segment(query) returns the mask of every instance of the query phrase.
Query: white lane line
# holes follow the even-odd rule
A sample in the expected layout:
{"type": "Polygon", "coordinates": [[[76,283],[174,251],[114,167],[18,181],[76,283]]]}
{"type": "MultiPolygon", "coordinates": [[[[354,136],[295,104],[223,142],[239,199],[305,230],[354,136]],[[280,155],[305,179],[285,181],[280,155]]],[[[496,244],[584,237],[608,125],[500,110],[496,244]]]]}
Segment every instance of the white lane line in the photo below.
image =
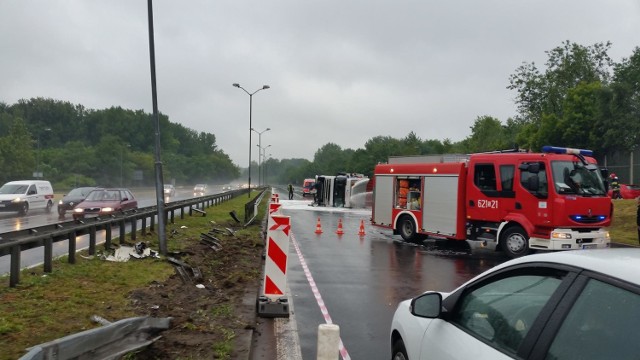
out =
{"type": "MultiPolygon", "coordinates": [[[[323,315],[324,319],[327,324],[333,324],[331,317],[328,310],[325,305],[321,295],[318,289],[311,273],[308,267],[301,251],[298,243],[292,231],[291,233],[291,239],[294,246],[300,262],[304,271],[306,277],[311,288],[318,305],[323,315]]],[[[339,351],[341,356],[343,360],[349,360],[351,359],[346,348],[343,343],[341,336],[340,338],[339,351]]]]}

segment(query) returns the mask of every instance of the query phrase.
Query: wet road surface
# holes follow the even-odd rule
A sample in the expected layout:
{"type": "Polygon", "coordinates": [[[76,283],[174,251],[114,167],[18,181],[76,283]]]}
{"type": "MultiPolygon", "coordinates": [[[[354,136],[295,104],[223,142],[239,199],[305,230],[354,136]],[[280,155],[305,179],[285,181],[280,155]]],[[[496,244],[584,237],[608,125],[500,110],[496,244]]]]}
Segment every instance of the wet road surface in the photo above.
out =
{"type": "Polygon", "coordinates": [[[473,277],[507,259],[497,254],[473,254],[449,252],[427,251],[425,247],[402,242],[399,236],[392,236],[390,231],[370,225],[371,209],[344,209],[312,207],[309,200],[296,197],[292,200],[281,200],[284,215],[291,216],[292,236],[289,254],[287,276],[290,292],[289,296],[294,305],[295,312],[291,318],[296,324],[303,359],[316,359],[317,325],[331,322],[340,326],[340,336],[342,341],[341,358],[346,359],[389,359],[389,325],[398,302],[417,295],[427,290],[450,291],[473,277]],[[343,235],[336,234],[340,219],[343,226],[343,235]],[[322,234],[315,234],[318,219],[320,219],[322,234]],[[359,236],[360,224],[364,224],[365,235],[359,236]]]}

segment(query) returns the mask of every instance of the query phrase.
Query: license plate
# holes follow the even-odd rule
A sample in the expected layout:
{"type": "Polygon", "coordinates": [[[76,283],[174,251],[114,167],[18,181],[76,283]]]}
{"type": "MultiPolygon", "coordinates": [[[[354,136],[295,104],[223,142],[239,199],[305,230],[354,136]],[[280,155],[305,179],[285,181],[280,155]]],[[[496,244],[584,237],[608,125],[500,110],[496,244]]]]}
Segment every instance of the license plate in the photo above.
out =
{"type": "Polygon", "coordinates": [[[583,246],[582,244],[582,249],[593,249],[597,248],[597,244],[584,244],[583,246]]]}
{"type": "Polygon", "coordinates": [[[0,203],[0,207],[5,207],[5,204],[0,203]]]}

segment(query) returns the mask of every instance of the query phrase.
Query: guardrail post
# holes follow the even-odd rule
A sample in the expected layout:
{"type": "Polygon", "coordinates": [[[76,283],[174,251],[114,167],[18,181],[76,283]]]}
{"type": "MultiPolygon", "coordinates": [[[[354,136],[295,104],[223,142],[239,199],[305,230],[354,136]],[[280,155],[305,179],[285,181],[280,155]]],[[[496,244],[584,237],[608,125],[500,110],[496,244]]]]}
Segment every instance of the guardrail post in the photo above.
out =
{"type": "Polygon", "coordinates": [[[111,249],[112,235],[111,223],[106,223],[105,226],[105,248],[106,250],[110,250],[111,249]]]}
{"type": "Polygon", "coordinates": [[[96,250],[96,226],[91,226],[89,230],[89,254],[91,255],[95,254],[96,250]]]}
{"type": "Polygon", "coordinates": [[[118,222],[119,224],[119,243],[120,245],[124,245],[126,241],[125,237],[126,233],[126,224],[124,219],[122,219],[118,222]]]}
{"type": "Polygon", "coordinates": [[[134,244],[136,239],[137,225],[137,219],[135,216],[131,221],[131,229],[130,234],[132,242],[134,242],[134,244]]]}
{"type": "Polygon", "coordinates": [[[170,212],[170,220],[171,224],[174,224],[175,223],[174,218],[174,212],[173,208],[170,212]]]}
{"type": "Polygon", "coordinates": [[[153,215],[151,215],[150,220],[150,231],[153,232],[155,228],[155,216],[153,215]]]}
{"type": "Polygon", "coordinates": [[[183,219],[184,219],[184,207],[181,207],[180,210],[180,218],[183,219]]]}
{"type": "Polygon", "coordinates": [[[20,275],[21,250],[21,245],[16,245],[11,248],[11,253],[10,276],[10,287],[15,287],[19,283],[20,275]]]}
{"type": "Polygon", "coordinates": [[[71,264],[75,264],[76,260],[75,258],[77,245],[76,247],[76,232],[74,231],[70,231],[68,237],[69,235],[69,247],[68,262],[71,264]]]}
{"type": "Polygon", "coordinates": [[[142,219],[141,230],[141,232],[142,236],[146,236],[146,227],[147,219],[145,215],[142,219]]]}
{"type": "Polygon", "coordinates": [[[53,237],[49,237],[44,240],[44,272],[49,273],[53,272],[52,271],[52,267],[53,253],[52,249],[53,245],[53,237]]]}

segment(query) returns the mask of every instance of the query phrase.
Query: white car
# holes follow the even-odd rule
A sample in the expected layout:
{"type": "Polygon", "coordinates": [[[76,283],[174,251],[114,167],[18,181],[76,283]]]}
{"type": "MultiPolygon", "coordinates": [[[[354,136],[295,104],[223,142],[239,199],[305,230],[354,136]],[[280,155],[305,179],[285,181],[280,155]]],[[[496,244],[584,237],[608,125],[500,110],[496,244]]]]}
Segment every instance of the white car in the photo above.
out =
{"type": "Polygon", "coordinates": [[[176,189],[175,191],[175,186],[171,184],[165,184],[164,187],[164,195],[167,197],[174,197],[175,195],[176,189]]]}
{"type": "Polygon", "coordinates": [[[194,187],[193,192],[194,196],[203,196],[206,194],[207,186],[206,184],[196,184],[194,187]]]}
{"type": "Polygon", "coordinates": [[[390,337],[393,360],[448,359],[498,360],[503,359],[638,359],[640,355],[640,342],[633,339],[640,331],[640,248],[617,248],[594,250],[578,250],[531,255],[508,261],[487,271],[464,284],[450,293],[429,291],[413,299],[401,302],[393,317],[390,337]]]}

